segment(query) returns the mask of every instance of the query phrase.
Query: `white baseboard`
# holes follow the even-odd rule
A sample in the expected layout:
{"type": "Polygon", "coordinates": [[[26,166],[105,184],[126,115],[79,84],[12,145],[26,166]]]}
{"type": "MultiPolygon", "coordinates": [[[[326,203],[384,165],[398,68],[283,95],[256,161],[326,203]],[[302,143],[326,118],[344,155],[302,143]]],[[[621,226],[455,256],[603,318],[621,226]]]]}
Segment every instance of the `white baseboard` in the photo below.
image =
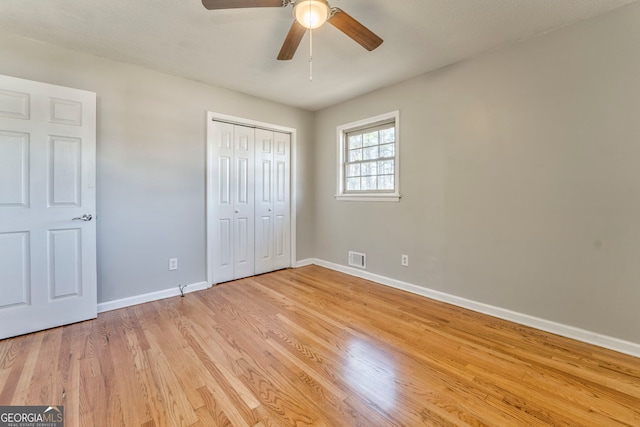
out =
{"type": "Polygon", "coordinates": [[[300,260],[298,260],[295,265],[294,268],[298,268],[314,264],[314,259],[310,258],[306,259],[300,260]]]}
{"type": "Polygon", "coordinates": [[[474,301],[438,291],[393,279],[358,269],[318,259],[311,259],[312,263],[324,267],[392,287],[471,310],[555,334],[587,343],[606,348],[640,358],[640,344],[627,341],[593,332],[575,327],[562,324],[506,309],[474,301]]]}
{"type": "MultiPolygon", "coordinates": [[[[177,287],[172,288],[140,295],[101,303],[98,304],[98,313],[109,311],[158,300],[181,295],[180,291],[177,287]]],[[[196,283],[187,285],[183,290],[185,294],[209,288],[210,286],[205,282],[196,283]]]]}

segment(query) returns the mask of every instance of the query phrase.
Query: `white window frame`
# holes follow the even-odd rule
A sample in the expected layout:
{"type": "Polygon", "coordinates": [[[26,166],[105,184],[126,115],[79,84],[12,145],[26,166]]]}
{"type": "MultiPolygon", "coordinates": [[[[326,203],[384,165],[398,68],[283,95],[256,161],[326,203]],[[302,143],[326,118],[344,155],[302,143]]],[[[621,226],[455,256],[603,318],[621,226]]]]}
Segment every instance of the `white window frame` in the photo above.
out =
{"type": "Polygon", "coordinates": [[[400,151],[399,110],[397,110],[373,117],[337,126],[337,189],[336,200],[343,201],[374,201],[397,202],[401,199],[399,176],[400,168],[399,155],[400,151]],[[394,190],[390,192],[372,191],[365,191],[357,193],[345,192],[345,172],[346,136],[350,132],[356,131],[359,129],[372,127],[393,121],[395,129],[395,146],[394,169],[394,190]]]}

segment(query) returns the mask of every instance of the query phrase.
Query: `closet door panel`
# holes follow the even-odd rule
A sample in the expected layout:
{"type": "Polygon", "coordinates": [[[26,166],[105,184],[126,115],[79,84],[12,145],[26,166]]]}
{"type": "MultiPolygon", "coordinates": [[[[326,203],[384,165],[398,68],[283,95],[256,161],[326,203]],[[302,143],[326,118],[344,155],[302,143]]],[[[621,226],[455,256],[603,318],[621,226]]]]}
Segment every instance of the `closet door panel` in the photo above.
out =
{"type": "Polygon", "coordinates": [[[254,188],[255,184],[254,173],[254,151],[255,137],[253,128],[235,125],[234,130],[234,163],[235,167],[233,171],[232,185],[234,220],[234,279],[246,277],[254,275],[254,211],[255,201],[254,188]]]}
{"type": "Polygon", "coordinates": [[[274,251],[274,270],[291,267],[290,228],[290,156],[291,138],[290,134],[274,132],[274,148],[273,187],[274,238],[272,244],[274,251]]]}
{"type": "Polygon", "coordinates": [[[234,126],[228,123],[212,122],[210,140],[211,152],[208,160],[211,170],[209,185],[213,191],[211,207],[213,212],[211,228],[209,232],[213,234],[213,244],[210,250],[211,261],[214,272],[214,279],[216,283],[234,280],[234,229],[233,225],[235,220],[233,204],[234,182],[234,126]]]}
{"type": "Polygon", "coordinates": [[[255,259],[255,269],[256,275],[274,270],[274,247],[273,243],[274,227],[273,196],[274,180],[274,136],[273,132],[256,128],[256,138],[255,161],[256,165],[255,200],[256,224],[255,259]]]}

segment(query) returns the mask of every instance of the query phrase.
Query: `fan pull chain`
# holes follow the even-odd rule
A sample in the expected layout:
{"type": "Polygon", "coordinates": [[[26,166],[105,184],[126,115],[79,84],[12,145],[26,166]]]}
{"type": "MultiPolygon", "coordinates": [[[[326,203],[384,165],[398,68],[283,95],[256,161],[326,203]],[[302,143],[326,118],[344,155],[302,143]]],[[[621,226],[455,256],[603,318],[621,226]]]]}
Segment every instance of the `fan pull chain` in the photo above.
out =
{"type": "Polygon", "coordinates": [[[311,28],[309,31],[310,35],[309,39],[310,43],[310,47],[309,66],[309,77],[310,83],[313,79],[313,62],[312,64],[313,58],[313,43],[312,45],[313,38],[312,33],[313,35],[313,31],[311,28]]]}
{"type": "MultiPolygon", "coordinates": [[[[313,78],[313,69],[312,65],[313,55],[313,29],[309,27],[309,35],[310,33],[309,40],[310,45],[309,50],[309,81],[311,82],[313,78]]],[[[313,15],[312,12],[312,2],[308,2],[309,8],[309,18],[310,22],[309,22],[311,25],[311,20],[313,15]]]]}

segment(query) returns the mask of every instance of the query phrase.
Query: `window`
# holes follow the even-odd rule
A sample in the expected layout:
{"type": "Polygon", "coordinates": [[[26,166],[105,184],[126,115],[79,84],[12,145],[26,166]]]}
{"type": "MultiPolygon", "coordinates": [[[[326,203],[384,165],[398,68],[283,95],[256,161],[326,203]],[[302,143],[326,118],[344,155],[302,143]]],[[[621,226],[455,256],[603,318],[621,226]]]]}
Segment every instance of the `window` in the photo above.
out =
{"type": "Polygon", "coordinates": [[[356,122],[338,126],[338,191],[336,197],[339,200],[380,201],[399,201],[399,140],[398,136],[399,120],[399,110],[389,113],[356,122]]]}

